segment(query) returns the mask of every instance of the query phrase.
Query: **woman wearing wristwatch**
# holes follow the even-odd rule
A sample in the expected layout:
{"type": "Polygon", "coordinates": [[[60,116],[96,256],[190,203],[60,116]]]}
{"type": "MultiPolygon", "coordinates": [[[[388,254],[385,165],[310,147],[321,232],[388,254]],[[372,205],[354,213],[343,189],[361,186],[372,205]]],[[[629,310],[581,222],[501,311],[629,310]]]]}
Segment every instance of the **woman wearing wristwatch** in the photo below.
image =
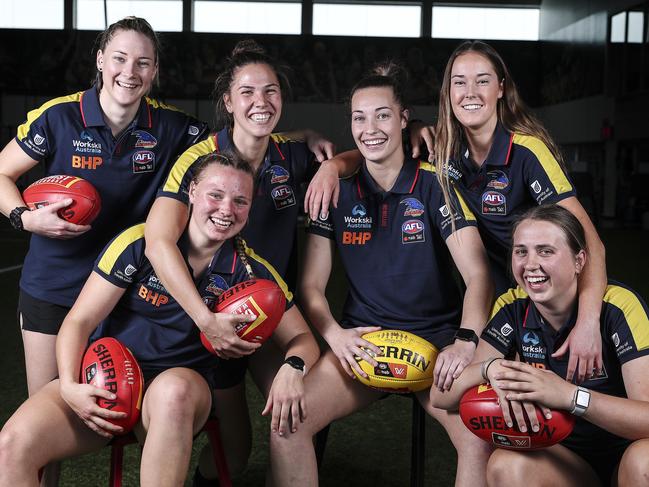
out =
{"type": "Polygon", "coordinates": [[[451,391],[434,391],[431,396],[435,406],[454,410],[466,389],[483,382],[490,382],[499,397],[505,420],[510,427],[515,423],[522,432],[526,430],[525,417],[535,431],[539,427],[534,410],[535,403],[548,415],[551,409],[566,410],[578,417],[572,434],[561,443],[542,450],[523,452],[497,449],[488,462],[487,477],[489,485],[566,485],[646,485],[649,473],[649,378],[646,373],[649,367],[649,322],[647,304],[632,291],[619,283],[609,283],[603,298],[600,328],[603,346],[603,368],[598,371],[593,369],[580,387],[564,380],[567,361],[553,358],[551,353],[562,345],[575,323],[578,309],[578,277],[587,260],[584,231],[576,216],[558,205],[543,205],[529,209],[513,227],[512,271],[519,287],[510,290],[498,299],[475,356],[475,360],[455,382],[451,391]],[[510,361],[516,355],[520,361],[510,361]]]}

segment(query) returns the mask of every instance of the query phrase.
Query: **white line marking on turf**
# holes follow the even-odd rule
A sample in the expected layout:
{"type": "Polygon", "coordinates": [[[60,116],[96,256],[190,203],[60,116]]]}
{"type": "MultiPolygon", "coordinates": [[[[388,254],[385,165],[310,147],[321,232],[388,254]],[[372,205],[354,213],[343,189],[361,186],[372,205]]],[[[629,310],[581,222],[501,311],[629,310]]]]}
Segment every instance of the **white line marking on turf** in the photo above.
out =
{"type": "Polygon", "coordinates": [[[22,265],[17,265],[0,269],[0,274],[1,274],[17,270],[22,268],[23,265],[21,264],[22,265]]]}

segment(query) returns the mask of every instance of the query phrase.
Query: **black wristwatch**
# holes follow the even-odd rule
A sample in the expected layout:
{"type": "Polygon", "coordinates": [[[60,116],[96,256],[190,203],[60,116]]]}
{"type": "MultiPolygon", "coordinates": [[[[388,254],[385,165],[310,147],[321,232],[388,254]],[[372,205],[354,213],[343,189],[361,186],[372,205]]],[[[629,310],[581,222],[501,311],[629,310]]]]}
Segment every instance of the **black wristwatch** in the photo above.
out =
{"type": "Polygon", "coordinates": [[[29,208],[23,206],[17,207],[13,209],[10,213],[9,218],[10,223],[13,228],[20,231],[24,230],[22,219],[22,215],[25,211],[29,211],[29,208]]]}
{"type": "Polygon", "coordinates": [[[469,342],[473,342],[477,347],[479,339],[477,335],[473,330],[466,328],[460,328],[455,332],[454,340],[460,340],[469,342]]]}
{"type": "Polygon", "coordinates": [[[306,366],[304,362],[300,357],[296,356],[290,356],[285,359],[284,363],[289,365],[295,369],[298,370],[302,371],[303,374],[306,374],[306,366]]]}

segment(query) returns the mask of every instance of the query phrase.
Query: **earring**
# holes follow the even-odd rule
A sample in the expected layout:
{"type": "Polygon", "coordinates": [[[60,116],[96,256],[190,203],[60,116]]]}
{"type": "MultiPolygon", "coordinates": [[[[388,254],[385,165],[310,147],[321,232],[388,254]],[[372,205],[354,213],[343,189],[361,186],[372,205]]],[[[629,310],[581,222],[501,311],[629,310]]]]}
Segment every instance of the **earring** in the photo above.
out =
{"type": "Polygon", "coordinates": [[[102,72],[102,67],[98,67],[98,71],[101,72],[102,72]]]}

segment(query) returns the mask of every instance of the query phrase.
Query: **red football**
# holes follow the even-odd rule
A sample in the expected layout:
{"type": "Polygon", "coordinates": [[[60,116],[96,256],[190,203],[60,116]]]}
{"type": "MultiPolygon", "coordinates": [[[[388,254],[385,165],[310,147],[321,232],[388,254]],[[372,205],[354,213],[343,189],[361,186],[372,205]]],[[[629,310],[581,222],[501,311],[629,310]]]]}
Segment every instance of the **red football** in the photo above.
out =
{"type": "Polygon", "coordinates": [[[144,381],[140,367],[130,350],[117,340],[110,337],[104,337],[92,343],[84,354],[81,371],[81,382],[105,389],[113,393],[117,396],[115,400],[98,399],[97,403],[100,407],[129,414],[124,418],[109,421],[125,429],[122,434],[128,433],[135,425],[139,419],[142,401],[144,381]]]}
{"type": "MultiPolygon", "coordinates": [[[[253,279],[239,283],[223,292],[219,297],[213,308],[215,312],[238,314],[248,314],[255,317],[254,321],[238,324],[235,330],[239,337],[249,342],[262,343],[271,336],[285,312],[286,300],[284,293],[275,282],[265,279],[253,279]]],[[[205,336],[201,332],[201,340],[203,344],[210,352],[215,353],[213,348],[205,336]]]]}
{"type": "Polygon", "coordinates": [[[74,203],[59,211],[59,216],[69,222],[81,225],[90,224],[97,216],[101,209],[101,197],[93,185],[87,181],[79,177],[63,175],[53,175],[41,179],[31,184],[23,193],[23,199],[31,211],[71,197],[74,203]]]}
{"type": "Polygon", "coordinates": [[[551,446],[565,439],[572,431],[575,421],[575,416],[565,411],[553,410],[551,419],[545,419],[539,408],[535,408],[540,427],[539,432],[533,432],[527,423],[528,432],[521,433],[516,426],[509,428],[504,421],[496,392],[488,384],[482,384],[468,390],[461,399],[459,409],[462,420],[469,430],[482,439],[498,447],[516,450],[533,450],[551,446]]]}

